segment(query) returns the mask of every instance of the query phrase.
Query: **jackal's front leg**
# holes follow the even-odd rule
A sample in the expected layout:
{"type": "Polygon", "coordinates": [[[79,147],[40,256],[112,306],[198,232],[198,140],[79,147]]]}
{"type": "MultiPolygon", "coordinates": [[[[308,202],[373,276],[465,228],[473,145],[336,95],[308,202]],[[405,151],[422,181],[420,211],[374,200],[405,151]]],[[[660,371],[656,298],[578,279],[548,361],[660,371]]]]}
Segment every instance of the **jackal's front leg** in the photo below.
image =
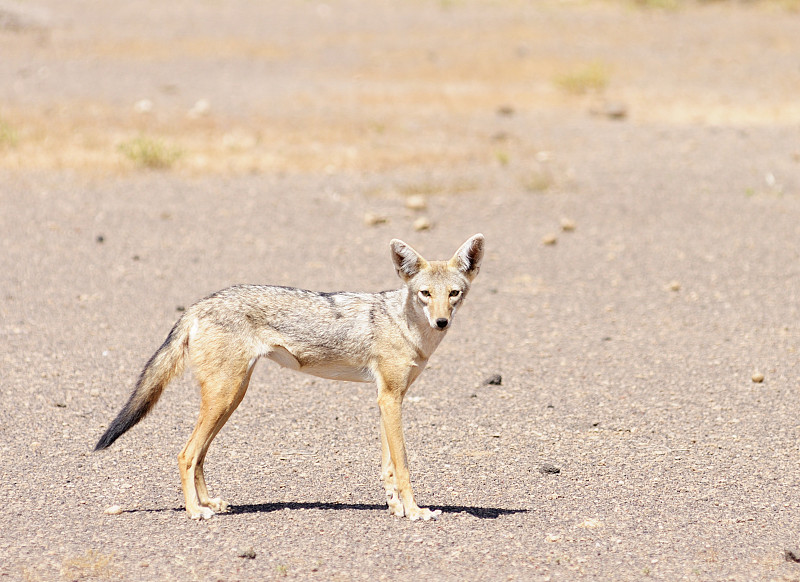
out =
{"type": "Polygon", "coordinates": [[[401,407],[405,385],[401,384],[401,389],[382,378],[379,382],[379,393],[378,400],[381,416],[382,468],[382,478],[386,492],[389,512],[394,515],[407,517],[412,520],[425,520],[436,519],[441,514],[440,510],[432,511],[426,508],[421,508],[416,504],[411,486],[402,426],[401,407]]]}
{"type": "Polygon", "coordinates": [[[403,505],[399,498],[395,474],[395,467],[390,452],[383,420],[383,415],[381,415],[380,426],[381,448],[381,477],[385,490],[389,513],[392,515],[403,517],[404,513],[403,505]]]}

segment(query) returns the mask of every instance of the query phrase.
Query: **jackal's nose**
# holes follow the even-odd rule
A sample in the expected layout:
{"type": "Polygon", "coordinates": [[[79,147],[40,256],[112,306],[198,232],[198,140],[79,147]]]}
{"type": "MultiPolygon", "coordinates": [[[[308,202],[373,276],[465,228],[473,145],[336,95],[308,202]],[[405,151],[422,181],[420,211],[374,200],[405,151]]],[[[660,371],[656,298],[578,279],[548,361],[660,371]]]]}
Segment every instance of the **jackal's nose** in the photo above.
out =
{"type": "Polygon", "coordinates": [[[447,318],[437,318],[436,320],[436,324],[439,329],[445,329],[447,326],[449,322],[447,318]]]}

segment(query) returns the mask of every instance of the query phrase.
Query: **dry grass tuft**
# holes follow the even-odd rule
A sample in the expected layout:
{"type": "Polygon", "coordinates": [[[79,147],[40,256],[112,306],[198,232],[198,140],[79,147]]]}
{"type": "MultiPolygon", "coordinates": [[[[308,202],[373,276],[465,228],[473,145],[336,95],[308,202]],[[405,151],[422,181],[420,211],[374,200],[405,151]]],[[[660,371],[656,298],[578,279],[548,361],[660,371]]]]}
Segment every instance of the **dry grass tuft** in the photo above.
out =
{"type": "Polygon", "coordinates": [[[15,129],[9,124],[0,118],[0,148],[12,147],[16,147],[18,143],[18,135],[15,129]]]}
{"type": "Polygon", "coordinates": [[[609,82],[609,68],[604,64],[599,62],[595,62],[583,66],[572,71],[557,76],[554,81],[557,86],[564,91],[570,94],[577,95],[584,95],[590,93],[600,93],[606,88],[609,82]]]}
{"type": "Polygon", "coordinates": [[[180,158],[182,154],[181,150],[167,144],[162,140],[144,136],[140,136],[120,144],[118,148],[121,153],[138,167],[152,169],[169,169],[180,158]]]}

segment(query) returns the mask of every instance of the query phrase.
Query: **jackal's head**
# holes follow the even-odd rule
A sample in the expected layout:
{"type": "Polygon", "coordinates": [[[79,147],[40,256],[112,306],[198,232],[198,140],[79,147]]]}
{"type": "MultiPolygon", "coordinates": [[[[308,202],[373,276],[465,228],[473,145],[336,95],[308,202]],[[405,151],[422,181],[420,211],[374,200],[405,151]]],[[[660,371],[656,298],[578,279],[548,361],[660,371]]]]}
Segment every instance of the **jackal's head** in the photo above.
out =
{"type": "Polygon", "coordinates": [[[449,261],[428,261],[407,244],[397,239],[392,240],[390,244],[394,264],[399,277],[403,280],[409,290],[409,300],[416,310],[423,313],[432,329],[447,330],[458,308],[469,290],[471,282],[478,274],[483,255],[484,239],[483,234],[476,234],[464,243],[449,261]]]}

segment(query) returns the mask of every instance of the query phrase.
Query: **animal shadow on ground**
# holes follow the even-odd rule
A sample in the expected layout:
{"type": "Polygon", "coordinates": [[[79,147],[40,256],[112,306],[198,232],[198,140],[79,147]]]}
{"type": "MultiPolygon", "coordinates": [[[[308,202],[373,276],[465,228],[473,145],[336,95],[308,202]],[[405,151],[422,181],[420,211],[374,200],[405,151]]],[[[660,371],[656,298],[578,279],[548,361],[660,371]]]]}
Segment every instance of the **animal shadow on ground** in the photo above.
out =
{"type": "MultiPolygon", "coordinates": [[[[287,509],[292,510],[305,509],[342,510],[354,510],[381,511],[386,510],[386,505],[330,502],[285,502],[281,503],[269,503],[233,506],[229,510],[229,514],[269,512],[287,509]]],[[[467,513],[482,519],[495,519],[502,515],[528,512],[528,509],[515,509],[488,507],[458,506],[441,506],[435,505],[434,509],[439,509],[444,513],[467,513]]]]}
{"type": "MultiPolygon", "coordinates": [[[[253,513],[266,513],[288,509],[292,510],[311,509],[334,510],[385,511],[387,505],[331,502],[280,502],[278,503],[271,503],[251,504],[232,506],[225,512],[218,514],[220,516],[253,513]]],[[[434,506],[444,513],[467,513],[481,519],[495,519],[503,515],[522,513],[527,513],[528,509],[518,509],[472,506],[434,506]]],[[[125,510],[124,513],[155,512],[164,512],[168,511],[183,512],[183,507],[176,508],[148,509],[135,509],[125,510]]]]}

